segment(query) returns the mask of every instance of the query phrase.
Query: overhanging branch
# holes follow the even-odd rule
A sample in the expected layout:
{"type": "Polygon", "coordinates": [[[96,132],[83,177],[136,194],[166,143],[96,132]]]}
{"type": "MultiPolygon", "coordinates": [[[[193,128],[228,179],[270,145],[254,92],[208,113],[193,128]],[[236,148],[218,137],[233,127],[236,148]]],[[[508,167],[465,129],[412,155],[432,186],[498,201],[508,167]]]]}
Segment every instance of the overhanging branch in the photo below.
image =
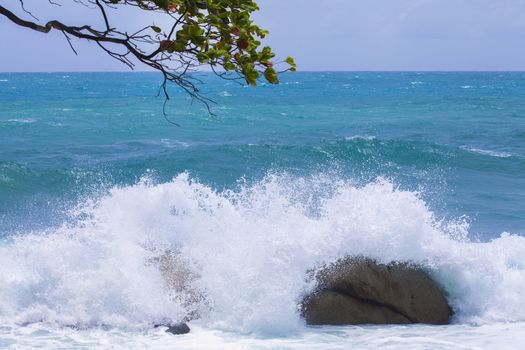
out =
{"type": "MultiPolygon", "coordinates": [[[[57,20],[52,20],[43,25],[30,21],[21,18],[3,6],[0,6],[0,14],[4,16],[17,25],[42,33],[48,33],[54,30],[62,32],[66,37],[71,46],[69,35],[80,39],[84,39],[96,42],[104,51],[112,57],[126,64],[130,69],[134,69],[134,65],[127,56],[131,55],[144,64],[162,73],[163,79],[161,86],[166,101],[170,99],[167,90],[167,81],[172,82],[176,84],[189,94],[193,98],[198,100],[204,104],[211,115],[212,113],[209,104],[213,101],[200,94],[195,84],[190,81],[186,74],[191,65],[189,61],[181,65],[185,68],[180,74],[172,70],[162,62],[166,61],[166,57],[157,57],[163,53],[160,48],[154,49],[151,53],[147,54],[142,51],[134,41],[139,39],[148,44],[155,44],[155,40],[149,39],[146,35],[138,36],[130,36],[111,28],[105,11],[101,4],[97,1],[98,6],[104,17],[104,21],[107,28],[103,31],[94,30],[90,25],[76,26],[67,25],[57,20]],[[125,49],[124,53],[120,53],[107,47],[103,44],[110,44],[119,46],[125,49]],[[115,37],[117,35],[121,37],[115,37]]],[[[165,114],[165,107],[162,112],[165,114]]]]}
{"type": "MultiPolygon", "coordinates": [[[[24,0],[18,0],[27,16],[31,16],[34,21],[24,19],[9,10],[4,6],[0,6],[0,15],[19,26],[43,33],[58,31],[63,33],[72,49],[76,53],[72,45],[71,38],[93,41],[111,57],[133,69],[137,61],[153,69],[162,73],[163,81],[161,87],[166,103],[169,99],[167,88],[167,82],[174,83],[193,98],[203,103],[211,114],[210,106],[211,100],[201,94],[196,84],[201,83],[192,73],[202,66],[208,67],[221,78],[240,80],[254,86],[262,76],[272,85],[278,83],[278,72],[271,60],[275,55],[270,47],[262,47],[260,40],[268,33],[252,23],[250,15],[259,8],[254,0],[223,0],[219,1],[183,0],[67,0],[86,7],[87,12],[95,10],[103,21],[103,28],[85,24],[78,26],[69,25],[57,19],[51,20],[44,24],[38,23],[38,19],[24,7],[24,0]],[[131,8],[148,13],[154,13],[171,21],[164,29],[152,24],[130,33],[111,26],[110,10],[118,8],[131,8]]],[[[295,63],[289,56],[285,61],[290,67],[286,70],[295,71],[295,63]]],[[[46,0],[51,4],[60,6],[60,0],[46,0]]]]}

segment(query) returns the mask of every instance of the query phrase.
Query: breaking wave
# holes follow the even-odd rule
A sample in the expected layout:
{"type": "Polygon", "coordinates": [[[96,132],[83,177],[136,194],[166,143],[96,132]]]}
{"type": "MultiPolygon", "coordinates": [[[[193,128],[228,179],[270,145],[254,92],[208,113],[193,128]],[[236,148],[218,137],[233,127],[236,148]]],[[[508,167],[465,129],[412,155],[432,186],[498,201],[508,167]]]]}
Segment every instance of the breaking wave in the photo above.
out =
{"type": "Polygon", "coordinates": [[[200,315],[200,322],[207,327],[251,333],[277,333],[294,331],[304,326],[296,308],[301,296],[312,287],[306,276],[308,270],[347,255],[364,255],[384,262],[408,260],[421,265],[439,282],[456,312],[454,323],[475,323],[525,321],[525,306],[522,295],[525,285],[525,237],[504,233],[492,242],[480,243],[468,239],[468,225],[465,220],[445,220],[437,218],[418,193],[399,189],[392,182],[381,178],[364,186],[357,186],[352,181],[321,175],[304,178],[283,174],[269,174],[261,181],[253,183],[240,182],[237,189],[218,191],[195,180],[184,172],[168,183],[159,184],[147,178],[132,186],[114,188],[101,198],[87,200],[70,212],[70,220],[60,227],[41,232],[27,232],[0,240],[0,318],[2,322],[20,324],[37,322],[80,327],[104,326],[128,328],[148,327],[159,322],[180,321],[189,313],[200,315]],[[185,280],[171,283],[167,272],[178,274],[172,278],[185,280]]]}

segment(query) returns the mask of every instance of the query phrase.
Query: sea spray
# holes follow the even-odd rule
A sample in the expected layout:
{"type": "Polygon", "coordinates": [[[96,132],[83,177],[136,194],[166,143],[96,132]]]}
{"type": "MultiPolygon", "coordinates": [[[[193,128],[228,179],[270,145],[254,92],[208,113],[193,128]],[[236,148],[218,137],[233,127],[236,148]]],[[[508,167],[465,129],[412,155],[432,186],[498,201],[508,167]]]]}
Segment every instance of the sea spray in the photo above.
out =
{"type": "Polygon", "coordinates": [[[158,184],[147,178],[132,186],[115,187],[102,197],[86,201],[70,212],[71,220],[60,227],[42,232],[27,232],[5,239],[0,245],[0,317],[5,324],[41,322],[78,327],[108,326],[129,329],[152,327],[155,323],[181,320],[191,311],[198,310],[201,324],[211,328],[247,333],[270,334],[288,334],[304,327],[297,308],[299,299],[313,287],[307,276],[308,270],[348,255],[363,255],[385,263],[392,261],[410,261],[423,266],[438,282],[448,296],[456,312],[455,323],[506,321],[525,321],[525,310],[521,294],[525,286],[525,238],[506,234],[488,243],[471,242],[467,238],[468,226],[463,220],[445,221],[438,219],[418,193],[398,189],[392,182],[381,178],[364,186],[357,186],[352,181],[325,175],[300,177],[284,174],[269,174],[257,183],[241,183],[237,189],[218,191],[182,173],[170,182],[158,184]],[[203,298],[189,310],[185,298],[174,294],[155,261],[164,252],[177,252],[186,266],[200,276],[190,282],[190,287],[203,298]]]}

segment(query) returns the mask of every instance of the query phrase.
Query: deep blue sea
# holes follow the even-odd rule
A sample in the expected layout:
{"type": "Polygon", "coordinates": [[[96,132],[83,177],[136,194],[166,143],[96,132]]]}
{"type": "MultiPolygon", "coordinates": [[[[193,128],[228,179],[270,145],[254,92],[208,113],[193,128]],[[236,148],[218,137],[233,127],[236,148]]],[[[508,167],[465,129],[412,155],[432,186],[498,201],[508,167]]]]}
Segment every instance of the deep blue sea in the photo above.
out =
{"type": "Polygon", "coordinates": [[[176,251],[184,267],[198,272],[192,288],[208,296],[199,308],[202,318],[194,324],[198,334],[178,345],[197,349],[206,338],[208,348],[269,348],[363,346],[395,348],[417,343],[423,348],[486,347],[505,344],[514,349],[511,339],[525,339],[525,176],[525,73],[320,72],[285,74],[277,87],[263,84],[255,89],[200,73],[203,93],[214,101],[211,116],[200,103],[173,88],[165,117],[181,126],[170,124],[162,114],[163,98],[157,96],[161,78],[156,73],[75,73],[19,74],[0,73],[0,321],[0,347],[39,344],[45,347],[121,344],[123,348],[161,347],[174,340],[149,330],[157,321],[178,319],[188,311],[184,297],[168,290],[152,260],[164,252],[176,251]],[[297,300],[310,286],[305,280],[306,270],[349,254],[370,256],[381,261],[408,260],[423,265],[440,284],[456,312],[453,327],[306,328],[297,313],[297,300]],[[71,324],[85,331],[71,331],[71,324]]]}

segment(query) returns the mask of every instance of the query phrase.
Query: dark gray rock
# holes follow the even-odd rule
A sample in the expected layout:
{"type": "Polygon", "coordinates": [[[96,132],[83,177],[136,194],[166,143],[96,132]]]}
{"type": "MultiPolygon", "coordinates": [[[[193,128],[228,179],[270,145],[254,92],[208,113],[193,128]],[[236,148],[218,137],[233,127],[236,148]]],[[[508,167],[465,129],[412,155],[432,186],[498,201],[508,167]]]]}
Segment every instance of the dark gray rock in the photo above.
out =
{"type": "Polygon", "coordinates": [[[411,323],[448,324],[452,311],[443,295],[435,283],[420,269],[405,263],[400,263],[385,265],[377,263],[371,259],[361,258],[345,258],[319,271],[315,275],[318,285],[317,289],[303,300],[302,311],[307,323],[313,325],[330,324],[334,325],[349,324],[403,324],[411,323]]]}
{"type": "Polygon", "coordinates": [[[307,323],[313,325],[322,325],[326,324],[333,325],[364,324],[386,324],[390,323],[403,324],[412,323],[407,318],[400,314],[393,311],[386,307],[369,303],[343,294],[331,291],[325,291],[312,297],[308,302],[308,307],[305,316],[307,323]]]}
{"type": "Polygon", "coordinates": [[[180,335],[189,333],[191,331],[190,330],[189,326],[185,323],[182,323],[170,326],[169,326],[166,332],[176,335],[180,335]]]}

